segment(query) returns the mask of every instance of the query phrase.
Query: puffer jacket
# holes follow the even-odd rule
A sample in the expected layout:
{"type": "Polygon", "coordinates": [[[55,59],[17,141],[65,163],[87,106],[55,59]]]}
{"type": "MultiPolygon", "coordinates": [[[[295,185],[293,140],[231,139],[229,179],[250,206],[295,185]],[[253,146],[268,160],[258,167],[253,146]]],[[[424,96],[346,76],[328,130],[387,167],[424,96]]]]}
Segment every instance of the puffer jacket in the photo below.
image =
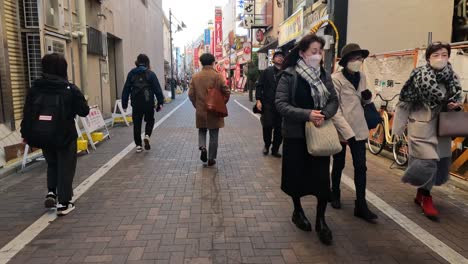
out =
{"type": "MultiPolygon", "coordinates": [[[[306,109],[298,107],[295,101],[295,97],[297,86],[297,82],[298,76],[295,67],[290,67],[284,70],[279,81],[276,93],[276,99],[275,101],[277,110],[281,115],[283,119],[282,127],[283,137],[288,138],[305,138],[305,124],[309,119],[312,109],[306,109]]],[[[322,81],[325,85],[330,93],[327,104],[321,110],[327,120],[333,117],[336,113],[338,109],[338,98],[330,75],[322,68],[321,71],[321,77],[322,81]]]]}

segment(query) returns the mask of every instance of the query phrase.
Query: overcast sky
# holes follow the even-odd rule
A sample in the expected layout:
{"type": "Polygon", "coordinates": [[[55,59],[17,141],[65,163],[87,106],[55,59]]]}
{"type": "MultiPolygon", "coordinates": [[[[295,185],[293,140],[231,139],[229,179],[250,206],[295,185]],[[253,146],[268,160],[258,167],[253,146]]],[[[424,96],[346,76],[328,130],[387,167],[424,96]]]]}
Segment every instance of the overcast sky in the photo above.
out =
{"type": "MultiPolygon", "coordinates": [[[[229,0],[163,0],[163,9],[168,17],[170,7],[174,16],[180,21],[186,24],[187,28],[177,33],[173,34],[174,42],[174,46],[183,48],[182,47],[186,44],[194,40],[204,32],[204,30],[207,26],[209,20],[214,20],[214,14],[215,6],[221,6],[223,9],[229,0]]],[[[173,30],[175,30],[177,26],[173,26],[173,30]]]]}

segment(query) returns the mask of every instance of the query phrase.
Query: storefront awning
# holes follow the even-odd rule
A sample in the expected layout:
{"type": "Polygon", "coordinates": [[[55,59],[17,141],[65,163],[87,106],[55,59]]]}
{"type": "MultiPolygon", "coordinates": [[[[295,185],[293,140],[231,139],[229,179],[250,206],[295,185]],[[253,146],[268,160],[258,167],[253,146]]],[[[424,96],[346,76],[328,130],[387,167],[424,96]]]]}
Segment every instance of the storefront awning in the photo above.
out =
{"type": "Polygon", "coordinates": [[[268,50],[277,48],[278,44],[278,40],[274,40],[276,41],[271,42],[268,44],[264,46],[257,51],[259,53],[268,53],[268,50]]]}

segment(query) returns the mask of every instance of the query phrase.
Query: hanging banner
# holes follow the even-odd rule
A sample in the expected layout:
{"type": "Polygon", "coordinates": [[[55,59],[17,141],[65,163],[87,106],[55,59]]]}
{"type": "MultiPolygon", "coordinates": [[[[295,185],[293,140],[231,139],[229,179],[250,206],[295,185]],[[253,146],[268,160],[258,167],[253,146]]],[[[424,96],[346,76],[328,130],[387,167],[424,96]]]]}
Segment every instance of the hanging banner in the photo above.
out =
{"type": "Polygon", "coordinates": [[[279,30],[278,45],[281,46],[285,44],[290,41],[302,36],[303,30],[303,11],[304,10],[300,9],[297,12],[292,15],[285,21],[279,26],[279,30]]]}
{"type": "Polygon", "coordinates": [[[205,45],[210,45],[211,41],[211,33],[210,29],[205,29],[204,34],[204,41],[205,45]]]}
{"type": "Polygon", "coordinates": [[[193,60],[195,69],[198,69],[199,67],[199,50],[198,48],[194,48],[194,58],[193,60]]]}
{"type": "Polygon", "coordinates": [[[266,53],[258,53],[258,68],[260,71],[265,70],[268,66],[268,58],[266,53]]]}
{"type": "Polygon", "coordinates": [[[215,12],[215,26],[214,39],[214,53],[216,60],[217,60],[221,59],[223,55],[222,42],[223,37],[222,28],[222,11],[220,7],[216,7],[215,12]]]}
{"type": "MultiPolygon", "coordinates": [[[[214,41],[211,41],[210,49],[210,53],[213,54],[214,54],[215,46],[214,41]]],[[[211,31],[211,39],[214,39],[214,31],[211,31]]]]}
{"type": "Polygon", "coordinates": [[[244,28],[249,28],[249,30],[254,23],[255,22],[254,19],[255,12],[253,11],[255,10],[254,1],[250,1],[245,3],[243,8],[244,10],[244,19],[243,24],[244,28]]]}

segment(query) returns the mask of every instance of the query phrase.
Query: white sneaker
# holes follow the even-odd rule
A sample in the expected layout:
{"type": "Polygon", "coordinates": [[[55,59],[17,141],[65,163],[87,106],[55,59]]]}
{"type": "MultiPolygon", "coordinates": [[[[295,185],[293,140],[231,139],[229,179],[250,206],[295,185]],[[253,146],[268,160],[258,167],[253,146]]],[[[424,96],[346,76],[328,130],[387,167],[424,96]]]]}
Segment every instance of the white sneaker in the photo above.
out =
{"type": "Polygon", "coordinates": [[[149,150],[151,149],[150,142],[150,137],[147,135],[145,135],[144,142],[145,145],[144,146],[145,150],[149,150]]]}
{"type": "Polygon", "coordinates": [[[141,146],[137,146],[136,148],[136,152],[139,153],[140,153],[144,150],[143,149],[141,146]]]}
{"type": "Polygon", "coordinates": [[[72,203],[68,203],[68,205],[63,205],[59,203],[57,206],[57,215],[60,216],[64,216],[68,214],[75,209],[75,205],[72,203]]]}

